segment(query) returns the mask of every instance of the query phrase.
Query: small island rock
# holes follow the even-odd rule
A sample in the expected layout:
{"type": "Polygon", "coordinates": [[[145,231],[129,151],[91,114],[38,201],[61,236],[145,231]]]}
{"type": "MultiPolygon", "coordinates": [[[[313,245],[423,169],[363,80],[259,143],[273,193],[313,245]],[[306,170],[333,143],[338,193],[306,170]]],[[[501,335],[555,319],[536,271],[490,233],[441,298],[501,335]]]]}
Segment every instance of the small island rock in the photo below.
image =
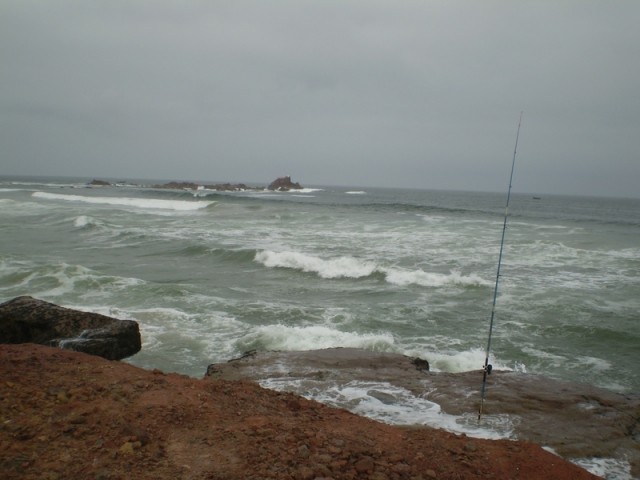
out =
{"type": "Polygon", "coordinates": [[[280,191],[288,191],[293,189],[298,190],[304,188],[297,182],[293,183],[290,176],[286,176],[284,177],[280,177],[273,181],[268,187],[269,190],[280,191]]]}
{"type": "Polygon", "coordinates": [[[93,179],[92,181],[87,184],[87,185],[92,186],[111,186],[111,183],[106,181],[97,179],[93,179]]]}

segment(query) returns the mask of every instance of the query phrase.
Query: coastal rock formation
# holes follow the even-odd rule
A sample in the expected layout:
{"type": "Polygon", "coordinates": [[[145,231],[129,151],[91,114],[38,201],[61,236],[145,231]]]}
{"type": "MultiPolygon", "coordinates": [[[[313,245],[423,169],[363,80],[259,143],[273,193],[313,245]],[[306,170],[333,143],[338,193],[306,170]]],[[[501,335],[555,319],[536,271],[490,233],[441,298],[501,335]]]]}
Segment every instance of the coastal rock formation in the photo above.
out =
{"type": "MultiPolygon", "coordinates": [[[[385,404],[396,404],[401,407],[420,401],[429,401],[439,405],[442,413],[467,418],[470,425],[476,426],[482,376],[482,372],[441,373],[420,369],[421,362],[403,355],[387,352],[374,352],[351,348],[334,348],[330,349],[298,352],[251,352],[229,362],[209,365],[206,375],[212,378],[265,382],[294,393],[309,395],[313,392],[321,392],[324,399],[329,391],[353,390],[357,383],[364,385],[361,401],[370,401],[370,396],[385,404]],[[367,390],[371,384],[387,386],[367,390]]],[[[630,462],[635,475],[640,475],[640,396],[636,394],[623,395],[588,385],[559,381],[536,375],[494,370],[489,377],[484,412],[486,421],[507,424],[504,434],[551,447],[559,454],[566,458],[608,457],[630,462]]],[[[350,407],[335,400],[334,405],[350,407]]]]}
{"type": "Polygon", "coordinates": [[[248,382],[188,378],[181,375],[145,370],[123,363],[79,353],[30,344],[26,345],[0,345],[0,470],[3,480],[42,479],[209,479],[216,480],[300,479],[449,480],[458,479],[596,480],[595,476],[527,441],[495,441],[475,439],[428,428],[399,429],[287,393],[266,390],[248,382]]]}
{"type": "Polygon", "coordinates": [[[141,349],[141,339],[137,322],[130,320],[121,320],[94,313],[73,310],[27,296],[21,296],[0,305],[0,343],[18,344],[23,343],[34,343],[68,349],[99,356],[112,360],[118,360],[136,354],[141,349]]]}
{"type": "Polygon", "coordinates": [[[103,180],[93,179],[92,181],[87,184],[87,185],[92,186],[111,186],[111,183],[103,180]]]}
{"type": "Polygon", "coordinates": [[[280,191],[288,191],[293,189],[298,190],[304,188],[300,184],[296,182],[296,183],[292,182],[290,175],[284,177],[280,177],[273,181],[268,187],[269,190],[280,191]]]}
{"type": "Polygon", "coordinates": [[[242,191],[249,190],[252,189],[245,184],[241,183],[236,184],[226,183],[220,184],[206,185],[203,187],[210,190],[223,191],[242,191]]]}
{"type": "MultiPolygon", "coordinates": [[[[166,183],[153,185],[151,188],[183,190],[197,190],[201,189],[221,191],[250,191],[248,190],[262,191],[266,189],[264,187],[254,186],[249,186],[243,183],[229,183],[229,182],[213,184],[203,184],[185,181],[173,181],[166,183]]],[[[273,181],[267,188],[273,191],[280,191],[299,190],[303,188],[298,182],[292,182],[289,175],[284,177],[280,177],[273,181]]]]}
{"type": "Polygon", "coordinates": [[[194,190],[198,189],[199,185],[195,183],[191,182],[181,182],[173,181],[163,184],[153,185],[153,188],[175,189],[186,190],[194,190]]]}
{"type": "Polygon", "coordinates": [[[196,190],[203,188],[208,190],[225,191],[243,191],[255,189],[256,190],[262,190],[265,188],[250,187],[243,183],[231,184],[233,183],[209,184],[200,184],[192,182],[177,182],[173,181],[168,183],[153,186],[153,188],[175,189],[184,190],[196,190]]]}

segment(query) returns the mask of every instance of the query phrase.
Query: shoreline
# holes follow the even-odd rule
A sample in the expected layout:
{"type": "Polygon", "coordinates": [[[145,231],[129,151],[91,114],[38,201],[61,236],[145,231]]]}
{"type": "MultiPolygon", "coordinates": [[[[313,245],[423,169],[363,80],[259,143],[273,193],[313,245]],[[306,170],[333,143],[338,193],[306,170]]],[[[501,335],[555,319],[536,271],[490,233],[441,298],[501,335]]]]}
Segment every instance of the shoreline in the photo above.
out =
{"type": "Polygon", "coordinates": [[[21,478],[214,478],[240,479],[275,478],[375,478],[379,479],[412,478],[497,478],[593,479],[597,477],[530,442],[474,439],[429,428],[403,428],[387,425],[287,393],[268,390],[246,381],[195,379],[176,374],[144,370],[125,363],[79,353],[31,344],[0,346],[0,365],[3,372],[1,447],[2,467],[8,479],[21,478]]]}

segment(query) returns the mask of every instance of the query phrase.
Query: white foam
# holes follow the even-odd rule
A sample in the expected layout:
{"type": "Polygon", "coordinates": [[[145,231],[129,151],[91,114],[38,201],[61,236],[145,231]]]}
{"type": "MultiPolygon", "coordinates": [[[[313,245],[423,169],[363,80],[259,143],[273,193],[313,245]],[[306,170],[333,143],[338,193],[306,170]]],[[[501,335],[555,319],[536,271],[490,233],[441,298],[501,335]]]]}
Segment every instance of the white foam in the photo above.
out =
{"type": "Polygon", "coordinates": [[[46,299],[53,299],[62,297],[67,294],[79,291],[85,292],[83,297],[105,297],[114,292],[121,291],[144,283],[144,281],[136,278],[121,277],[101,275],[81,265],[71,265],[64,262],[42,266],[25,262],[12,262],[4,265],[3,274],[10,274],[14,272],[21,272],[20,281],[12,283],[8,290],[16,292],[27,291],[35,297],[46,299]]]}
{"type": "Polygon", "coordinates": [[[374,262],[347,256],[325,259],[315,256],[293,251],[278,252],[269,250],[264,250],[256,253],[254,260],[270,268],[289,268],[307,272],[315,273],[322,278],[330,279],[341,278],[360,278],[367,277],[375,273],[382,273],[388,283],[400,286],[416,285],[427,287],[440,287],[450,285],[475,286],[486,286],[493,284],[475,274],[464,275],[457,271],[452,271],[447,274],[426,272],[420,269],[416,270],[409,270],[397,268],[389,268],[380,266],[374,262]]]}
{"type": "Polygon", "coordinates": [[[360,260],[350,257],[340,257],[328,260],[321,259],[321,258],[297,252],[277,252],[266,250],[256,253],[255,260],[267,267],[271,268],[275,267],[290,268],[300,270],[304,272],[312,272],[317,274],[322,278],[359,278],[368,276],[374,273],[377,267],[374,263],[360,260]]]}
{"type": "Polygon", "coordinates": [[[300,189],[293,189],[290,191],[301,193],[311,193],[324,191],[323,189],[315,188],[304,188],[300,189]]]}
{"type": "Polygon", "coordinates": [[[353,195],[363,195],[367,193],[366,191],[348,191],[344,193],[346,194],[353,195]]]}
{"type": "Polygon", "coordinates": [[[76,217],[74,221],[74,226],[77,228],[86,228],[97,225],[98,224],[95,219],[89,216],[83,215],[76,217]]]}
{"type": "Polygon", "coordinates": [[[448,274],[426,272],[422,270],[402,270],[394,268],[386,268],[381,270],[385,273],[387,281],[392,284],[400,286],[407,286],[413,284],[428,287],[438,287],[448,285],[479,286],[488,286],[492,283],[475,274],[464,275],[457,271],[452,271],[448,274]]]}
{"type": "Polygon", "coordinates": [[[258,326],[238,341],[239,350],[244,351],[258,347],[262,350],[289,351],[302,351],[340,347],[361,348],[371,350],[393,350],[394,344],[394,337],[388,332],[363,334],[351,332],[345,332],[323,326],[308,326],[304,327],[279,325],[258,326]]]}
{"type": "Polygon", "coordinates": [[[333,406],[347,409],[354,413],[368,417],[385,423],[397,425],[426,425],[456,433],[463,433],[471,437],[496,439],[512,437],[513,428],[508,416],[485,416],[483,424],[479,426],[475,417],[455,416],[442,412],[439,405],[424,398],[415,395],[410,391],[386,382],[351,381],[345,384],[334,385],[328,388],[321,382],[315,385],[307,380],[292,380],[288,378],[274,378],[259,382],[263,387],[283,391],[293,391],[306,397],[333,406]]]}
{"type": "MultiPolygon", "coordinates": [[[[457,373],[481,370],[483,367],[486,353],[483,349],[477,348],[471,348],[471,349],[457,352],[447,353],[431,351],[427,353],[414,351],[406,353],[409,355],[429,357],[430,369],[435,372],[442,372],[457,373]]],[[[492,354],[490,362],[495,370],[518,371],[516,372],[526,373],[526,366],[520,362],[510,366],[506,364],[492,354]]]]}
{"type": "Polygon", "coordinates": [[[261,192],[267,193],[282,194],[288,194],[294,196],[301,193],[306,194],[324,191],[324,189],[316,188],[306,188],[296,189],[292,188],[288,190],[270,190],[266,189],[261,192]]]}
{"type": "Polygon", "coordinates": [[[575,358],[579,364],[583,365],[590,370],[601,372],[612,369],[612,365],[610,361],[603,359],[595,357],[589,356],[579,356],[575,358]]]}
{"type": "Polygon", "coordinates": [[[122,206],[150,209],[159,209],[181,211],[190,211],[202,209],[216,202],[190,201],[132,198],[124,197],[99,197],[78,195],[58,194],[43,192],[35,192],[31,195],[35,198],[54,200],[58,200],[96,204],[122,206]]]}
{"type": "Polygon", "coordinates": [[[593,457],[591,458],[572,459],[571,461],[593,474],[608,480],[633,480],[633,477],[631,473],[631,466],[629,462],[624,460],[609,458],[597,458],[593,457]]]}

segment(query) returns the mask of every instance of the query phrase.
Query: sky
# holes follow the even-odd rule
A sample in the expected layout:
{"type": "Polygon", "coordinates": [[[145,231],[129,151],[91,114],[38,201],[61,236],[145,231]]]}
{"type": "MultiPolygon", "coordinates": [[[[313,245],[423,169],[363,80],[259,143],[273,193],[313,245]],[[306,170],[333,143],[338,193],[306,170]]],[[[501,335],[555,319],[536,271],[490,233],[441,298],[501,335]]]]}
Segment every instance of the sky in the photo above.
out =
{"type": "Polygon", "coordinates": [[[519,192],[640,197],[640,2],[636,0],[402,0],[1,0],[0,5],[0,175],[34,175],[242,182],[266,185],[279,176],[288,175],[305,186],[330,185],[396,187],[503,192],[507,189],[519,117],[523,112],[512,191],[519,192]]]}

